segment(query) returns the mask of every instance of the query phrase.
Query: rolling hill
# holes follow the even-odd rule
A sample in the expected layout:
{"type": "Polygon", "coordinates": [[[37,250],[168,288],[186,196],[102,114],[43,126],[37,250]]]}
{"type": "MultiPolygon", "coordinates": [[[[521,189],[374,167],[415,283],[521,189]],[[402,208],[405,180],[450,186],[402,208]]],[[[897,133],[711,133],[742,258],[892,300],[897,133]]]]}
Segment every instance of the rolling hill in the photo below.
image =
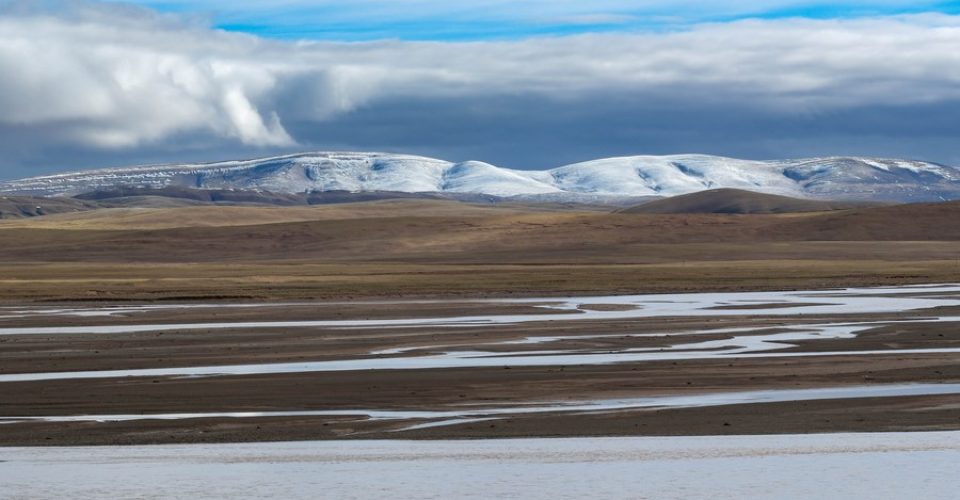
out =
{"type": "Polygon", "coordinates": [[[621,210],[622,213],[671,214],[690,213],[749,214],[769,214],[825,211],[847,209],[862,206],[862,203],[795,198],[786,196],[768,194],[736,189],[715,189],[657,200],[621,210]]]}
{"type": "MultiPolygon", "coordinates": [[[[164,262],[254,260],[363,261],[476,262],[492,263],[595,260],[627,262],[677,258],[684,245],[700,259],[741,259],[765,245],[797,242],[960,241],[960,202],[903,205],[793,214],[759,214],[741,217],[712,214],[635,214],[570,211],[522,210],[497,206],[473,206],[448,201],[400,200],[310,207],[238,207],[206,206],[144,210],[110,209],[0,223],[0,260],[11,261],[27,256],[32,260],[88,262],[110,260],[164,262]]],[[[871,242],[867,251],[873,254],[894,250],[871,242]]]]}
{"type": "Polygon", "coordinates": [[[960,224],[960,202],[913,204],[785,214],[655,214],[543,209],[503,204],[471,205],[452,201],[410,199],[294,207],[201,205],[172,208],[113,208],[0,221],[0,300],[176,300],[261,298],[290,299],[468,294],[477,295],[584,293],[802,288],[960,281],[960,224]]]}
{"type": "Polygon", "coordinates": [[[54,198],[14,196],[0,196],[0,219],[14,219],[46,215],[90,210],[99,207],[96,203],[68,198],[54,198]]]}
{"type": "Polygon", "coordinates": [[[329,192],[369,193],[385,192],[458,196],[489,196],[508,201],[622,203],[644,197],[667,197],[714,189],[729,188],[801,198],[910,202],[960,199],[960,170],[953,167],[917,161],[844,157],[765,161],[740,160],[706,155],[640,156],[600,159],[547,170],[513,170],[477,161],[453,162],[417,156],[380,153],[345,153],[317,152],[253,160],[104,169],[37,177],[0,183],[0,194],[31,196],[73,196],[92,192],[134,188],[143,189],[185,188],[227,191],[256,191],[280,194],[303,194],[329,192]]]}

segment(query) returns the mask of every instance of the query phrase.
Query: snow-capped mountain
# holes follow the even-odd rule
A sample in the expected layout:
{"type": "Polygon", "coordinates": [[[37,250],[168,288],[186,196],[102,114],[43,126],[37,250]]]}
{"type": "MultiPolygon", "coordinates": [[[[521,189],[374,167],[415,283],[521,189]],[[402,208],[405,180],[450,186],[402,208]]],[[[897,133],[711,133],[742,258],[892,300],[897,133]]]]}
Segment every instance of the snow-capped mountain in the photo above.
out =
{"type": "Polygon", "coordinates": [[[317,152],[243,161],[104,169],[31,178],[0,183],[0,194],[43,196],[68,196],[120,187],[228,189],[294,193],[327,191],[471,194],[556,201],[654,196],[671,196],[718,188],[734,188],[796,197],[904,201],[935,201],[960,198],[960,168],[916,161],[845,157],[766,161],[753,161],[703,155],[639,156],[599,159],[543,171],[506,169],[478,161],[454,162],[402,154],[317,152]]]}

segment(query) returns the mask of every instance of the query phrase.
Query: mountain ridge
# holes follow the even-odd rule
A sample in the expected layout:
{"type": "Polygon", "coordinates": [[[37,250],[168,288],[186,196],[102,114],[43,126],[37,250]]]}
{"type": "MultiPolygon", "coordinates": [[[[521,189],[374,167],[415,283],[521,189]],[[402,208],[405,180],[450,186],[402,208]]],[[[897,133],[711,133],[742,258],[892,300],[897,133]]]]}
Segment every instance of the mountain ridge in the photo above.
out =
{"type": "Polygon", "coordinates": [[[931,162],[863,157],[832,157],[789,160],[746,160],[706,155],[630,156],[597,159],[544,170],[521,170],[504,168],[480,161],[455,162],[407,154],[350,152],[311,152],[248,160],[119,167],[65,173],[0,182],[0,195],[68,196],[123,187],[163,188],[173,187],[301,193],[335,191],[468,194],[487,195],[507,199],[534,199],[550,201],[570,201],[659,196],[666,197],[722,188],[730,188],[799,198],[868,200],[905,202],[940,201],[960,198],[960,169],[931,162]]]}

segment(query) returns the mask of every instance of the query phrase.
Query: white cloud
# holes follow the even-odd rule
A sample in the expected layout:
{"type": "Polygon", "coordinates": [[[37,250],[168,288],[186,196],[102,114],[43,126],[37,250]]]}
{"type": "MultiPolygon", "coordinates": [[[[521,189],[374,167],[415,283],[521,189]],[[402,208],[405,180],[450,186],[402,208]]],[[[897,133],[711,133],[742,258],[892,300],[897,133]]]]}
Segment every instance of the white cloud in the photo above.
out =
{"type": "Polygon", "coordinates": [[[127,9],[113,12],[100,8],[59,17],[47,14],[8,15],[0,18],[0,72],[6,75],[0,83],[0,108],[4,109],[0,122],[26,127],[57,126],[66,137],[104,147],[130,147],[189,131],[208,130],[225,137],[236,137],[246,144],[287,145],[293,142],[269,111],[259,112],[253,103],[275,88],[277,68],[255,56],[258,41],[249,37],[228,35],[127,9]]]}
{"type": "Polygon", "coordinates": [[[414,42],[392,41],[353,43],[272,41],[208,29],[191,21],[138,9],[79,3],[65,13],[11,9],[0,20],[0,125],[37,130],[48,144],[69,143],[108,149],[128,149],[188,134],[203,134],[251,146],[290,146],[296,142],[284,125],[288,120],[323,122],[385,99],[464,99],[495,95],[527,95],[584,100],[613,92],[654,99],[664,96],[687,99],[693,105],[724,102],[791,113],[875,105],[903,105],[960,99],[960,17],[933,15],[840,21],[778,20],[699,25],[685,31],[653,34],[588,35],[493,42],[414,42]]]}

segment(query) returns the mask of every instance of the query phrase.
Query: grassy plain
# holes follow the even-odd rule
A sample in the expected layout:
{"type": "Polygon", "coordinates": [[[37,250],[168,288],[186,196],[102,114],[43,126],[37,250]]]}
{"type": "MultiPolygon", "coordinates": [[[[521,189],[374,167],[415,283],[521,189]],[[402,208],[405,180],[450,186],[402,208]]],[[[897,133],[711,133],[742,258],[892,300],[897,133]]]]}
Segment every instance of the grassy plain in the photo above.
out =
{"type": "Polygon", "coordinates": [[[309,299],[407,296],[611,293],[712,290],[775,289],[960,281],[960,204],[914,205],[781,215],[625,214],[526,207],[492,207],[440,201],[406,200],[309,207],[229,207],[207,206],[160,209],[106,209],[0,222],[0,301],[43,300],[309,299]]]}

